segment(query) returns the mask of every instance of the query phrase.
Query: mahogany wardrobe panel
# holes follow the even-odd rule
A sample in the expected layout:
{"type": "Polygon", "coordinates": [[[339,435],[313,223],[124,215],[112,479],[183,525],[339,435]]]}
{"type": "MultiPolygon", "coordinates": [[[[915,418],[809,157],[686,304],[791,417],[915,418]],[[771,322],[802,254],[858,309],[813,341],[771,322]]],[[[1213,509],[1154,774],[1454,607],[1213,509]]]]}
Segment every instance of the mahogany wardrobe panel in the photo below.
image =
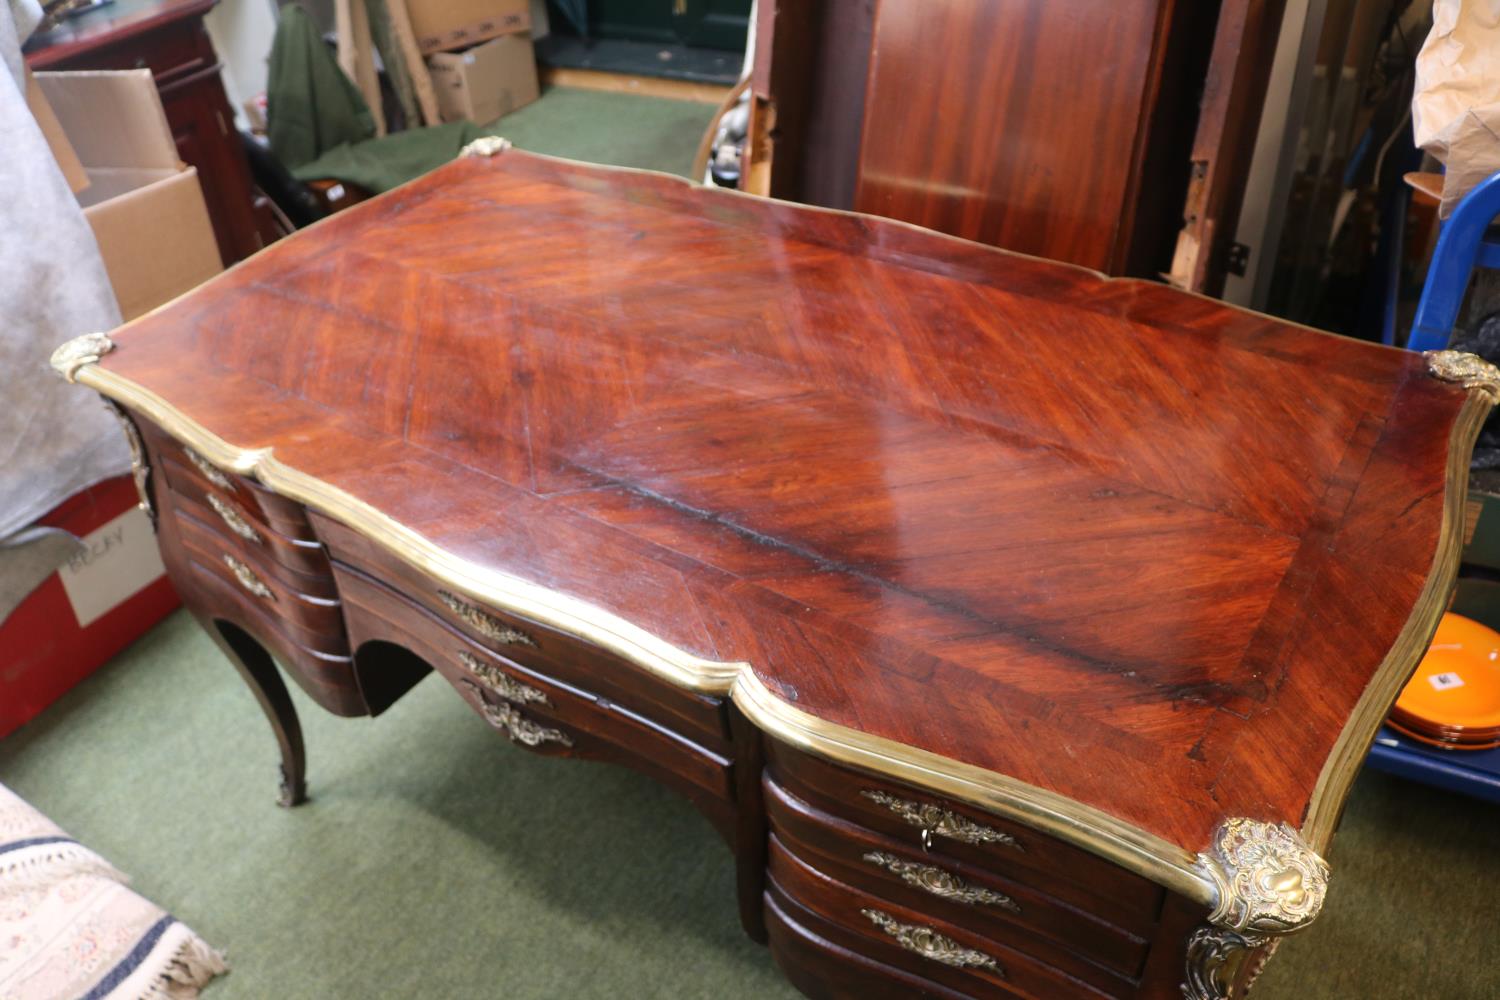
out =
{"type": "Polygon", "coordinates": [[[772,0],[760,6],[747,186],[779,197],[878,214],[1009,249],[1123,275],[1154,277],[1170,273],[1174,285],[1214,293],[1222,283],[1284,0],[1069,0],[803,0],[772,0]]]}

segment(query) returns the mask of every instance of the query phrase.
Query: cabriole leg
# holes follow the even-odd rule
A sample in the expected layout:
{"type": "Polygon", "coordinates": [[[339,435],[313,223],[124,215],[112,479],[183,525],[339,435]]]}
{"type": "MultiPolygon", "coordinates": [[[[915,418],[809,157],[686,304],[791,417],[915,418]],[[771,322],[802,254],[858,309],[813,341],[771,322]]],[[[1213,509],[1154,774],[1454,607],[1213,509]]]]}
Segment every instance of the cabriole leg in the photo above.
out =
{"type": "Polygon", "coordinates": [[[283,679],[271,656],[253,637],[231,623],[210,619],[194,611],[195,616],[233,664],[256,698],[272,727],[281,752],[281,779],[279,804],[285,807],[295,806],[306,800],[304,744],[295,708],[283,679]]]}

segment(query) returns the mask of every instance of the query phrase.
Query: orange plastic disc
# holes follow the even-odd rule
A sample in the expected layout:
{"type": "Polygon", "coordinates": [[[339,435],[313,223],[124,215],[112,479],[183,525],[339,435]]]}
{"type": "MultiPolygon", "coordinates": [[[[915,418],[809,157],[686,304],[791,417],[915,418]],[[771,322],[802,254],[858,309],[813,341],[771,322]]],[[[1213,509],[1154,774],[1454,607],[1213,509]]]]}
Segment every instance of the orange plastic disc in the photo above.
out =
{"type": "Polygon", "coordinates": [[[1396,703],[1394,715],[1407,729],[1419,728],[1431,736],[1441,736],[1445,742],[1489,742],[1500,729],[1500,633],[1468,618],[1449,612],[1443,616],[1432,643],[1413,676],[1396,703]]]}
{"type": "Polygon", "coordinates": [[[1409,738],[1433,747],[1446,750],[1487,750],[1500,748],[1500,740],[1473,743],[1463,742],[1456,742],[1432,737],[1411,729],[1392,720],[1387,722],[1392,729],[1409,738]]]}

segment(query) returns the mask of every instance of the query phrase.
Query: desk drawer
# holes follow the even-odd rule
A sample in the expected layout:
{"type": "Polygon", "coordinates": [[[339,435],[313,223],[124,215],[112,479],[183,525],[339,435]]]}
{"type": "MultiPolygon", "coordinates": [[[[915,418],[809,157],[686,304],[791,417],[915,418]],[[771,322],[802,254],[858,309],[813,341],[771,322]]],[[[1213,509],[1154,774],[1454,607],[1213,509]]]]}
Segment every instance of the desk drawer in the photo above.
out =
{"type": "Polygon", "coordinates": [[[312,646],[304,645],[300,630],[288,629],[285,622],[267,611],[261,602],[214,569],[207,568],[189,554],[185,570],[189,577],[186,581],[174,574],[174,580],[190,604],[209,617],[231,622],[251,635],[286,668],[296,682],[323,708],[340,716],[361,716],[370,714],[355,680],[347,645],[341,637],[311,636],[312,646]]]}
{"type": "Polygon", "coordinates": [[[333,559],[387,585],[482,646],[511,661],[591,691],[638,714],[655,719],[718,754],[729,755],[730,739],[724,700],[677,687],[612,654],[519,615],[486,606],[435,581],[339,523],[315,513],[311,515],[317,536],[325,542],[333,559]]]}
{"type": "Polygon", "coordinates": [[[190,73],[219,65],[212,44],[199,20],[193,19],[161,26],[144,33],[121,32],[118,40],[95,46],[84,52],[72,52],[59,56],[49,49],[42,49],[27,60],[35,70],[67,71],[150,69],[159,88],[190,73]]]}
{"type": "Polygon", "coordinates": [[[186,512],[217,532],[233,535],[248,549],[262,552],[272,563],[300,574],[310,574],[328,578],[331,585],[331,564],[323,545],[314,539],[289,538],[270,526],[248,507],[216,490],[181,492],[169,485],[169,502],[178,509],[186,512]]]}
{"type": "Polygon", "coordinates": [[[715,821],[726,823],[732,812],[733,794],[730,760],[655,719],[632,711],[600,694],[499,655],[396,592],[356,570],[334,564],[354,647],[373,639],[394,643],[420,656],[458,690],[468,704],[513,741],[538,751],[615,761],[645,772],[682,791],[715,821]]]}
{"type": "Polygon", "coordinates": [[[979,869],[1034,886],[1045,886],[1046,894],[1091,913],[1116,927],[1148,936],[1160,912],[1164,891],[1160,886],[1097,857],[1033,829],[923,791],[836,765],[770,740],[768,751],[772,779],[788,792],[817,809],[923,852],[924,829],[931,849],[979,869]]]}
{"type": "Polygon", "coordinates": [[[850,949],[860,946],[857,939],[793,902],[773,888],[764,894],[763,910],[769,947],[775,961],[789,981],[810,998],[857,998],[861,1000],[970,1000],[971,994],[959,992],[880,962],[850,949]]]}
{"type": "Polygon", "coordinates": [[[316,542],[304,507],[295,501],[279,496],[247,478],[214,465],[195,451],[156,429],[147,422],[142,422],[142,431],[157,458],[156,465],[172,488],[184,496],[196,498],[216,492],[221,498],[234,501],[241,509],[288,538],[316,542]]]}
{"type": "Polygon", "coordinates": [[[325,600],[336,600],[337,592],[330,566],[326,560],[321,570],[306,571],[289,566],[275,557],[280,554],[271,541],[273,533],[259,526],[253,539],[229,529],[210,508],[184,498],[169,489],[165,498],[169,511],[181,524],[185,541],[201,550],[220,548],[252,567],[260,575],[269,577],[295,593],[325,600]]]}
{"type": "Polygon", "coordinates": [[[293,574],[285,569],[275,570],[257,553],[248,551],[232,538],[216,533],[192,517],[177,511],[175,515],[182,543],[193,560],[207,567],[227,583],[237,586],[251,598],[260,602],[266,613],[280,619],[292,634],[308,645],[316,645],[318,637],[343,637],[344,629],[340,603],[336,595],[331,578],[305,577],[321,594],[306,593],[297,583],[289,583],[285,578],[293,574]]]}
{"type": "Polygon", "coordinates": [[[1048,964],[1106,989],[1118,988],[1139,977],[1150,942],[1052,898],[1034,886],[997,876],[936,852],[928,853],[832,817],[809,806],[767,778],[763,785],[771,830],[797,855],[820,872],[845,883],[998,940],[1010,940],[1048,964]]]}
{"type": "Polygon", "coordinates": [[[934,918],[929,914],[854,888],[821,873],[791,851],[774,833],[770,839],[768,873],[772,894],[779,894],[817,916],[845,940],[836,941],[855,953],[933,981],[971,997],[1079,998],[1083,1000],[1121,1000],[1132,995],[1133,986],[1106,991],[1052,968],[1003,941],[983,937],[962,926],[934,918]]]}

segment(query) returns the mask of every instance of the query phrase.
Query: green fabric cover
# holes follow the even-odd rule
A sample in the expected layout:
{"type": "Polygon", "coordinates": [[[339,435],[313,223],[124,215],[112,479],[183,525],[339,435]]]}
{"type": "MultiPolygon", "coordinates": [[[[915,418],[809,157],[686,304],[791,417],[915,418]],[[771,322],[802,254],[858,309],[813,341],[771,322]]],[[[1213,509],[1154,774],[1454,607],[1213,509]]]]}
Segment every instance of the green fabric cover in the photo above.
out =
{"type": "Polygon", "coordinates": [[[358,186],[373,193],[383,192],[421,175],[453,159],[464,146],[475,138],[495,134],[495,130],[464,121],[425,128],[409,130],[379,138],[338,145],[314,160],[292,169],[293,175],[300,180],[335,178],[358,186]]]}
{"type": "Polygon", "coordinates": [[[343,143],[356,143],[374,136],[375,128],[370,110],[353,82],[343,73],[310,16],[301,7],[291,3],[281,9],[269,59],[267,91],[268,123],[267,134],[272,154],[291,171],[317,158],[326,151],[343,143]]]}
{"type": "Polygon", "coordinates": [[[294,3],[282,8],[272,48],[268,84],[268,137],[273,154],[301,181],[335,179],[379,194],[452,160],[466,143],[493,131],[466,121],[415,129],[376,138],[373,117],[359,90],[338,65],[336,57],[323,40],[309,15],[294,3]]]}

